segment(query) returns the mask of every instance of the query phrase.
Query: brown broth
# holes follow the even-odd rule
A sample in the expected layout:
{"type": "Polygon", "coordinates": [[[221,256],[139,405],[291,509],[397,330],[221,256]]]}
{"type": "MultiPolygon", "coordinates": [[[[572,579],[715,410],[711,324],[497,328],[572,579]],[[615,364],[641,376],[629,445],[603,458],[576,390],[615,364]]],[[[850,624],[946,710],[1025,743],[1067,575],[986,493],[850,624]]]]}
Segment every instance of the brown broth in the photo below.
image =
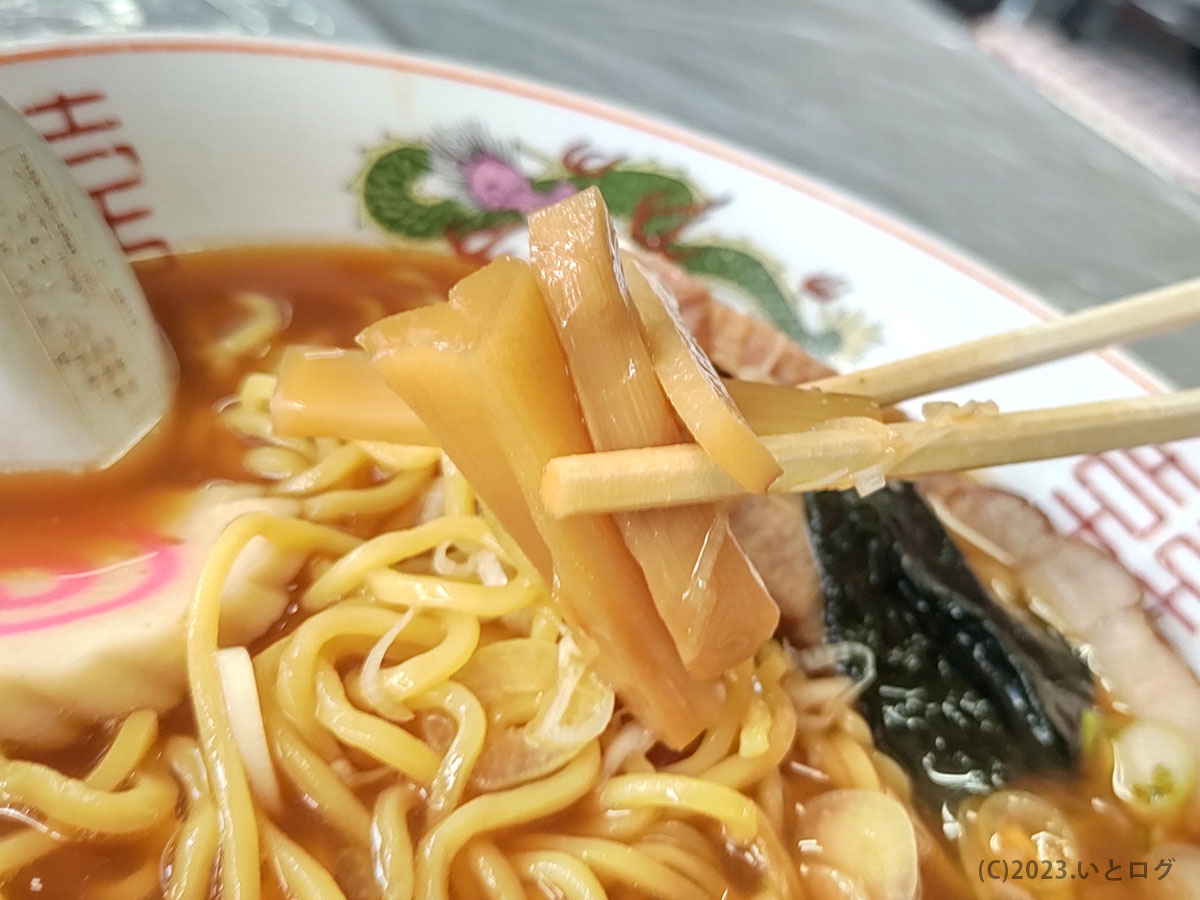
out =
{"type": "Polygon", "coordinates": [[[69,477],[49,475],[0,476],[0,535],[4,536],[2,556],[13,558],[54,546],[76,546],[98,523],[127,522],[132,529],[165,513],[161,498],[164,489],[193,487],[215,479],[246,479],[242,461],[246,445],[212,414],[235,391],[246,370],[217,373],[201,359],[201,350],[247,315],[236,297],[243,292],[259,292],[281,303],[288,325],[269,353],[246,368],[269,371],[280,348],[292,343],[350,347],[357,332],[379,317],[443,298],[453,284],[472,269],[472,265],[441,254],[387,251],[369,247],[294,246],[201,251],[142,261],[134,267],[155,316],[179,360],[179,379],[173,406],[164,422],[128,457],[106,472],[69,477]]]}
{"type": "MultiPolygon", "coordinates": [[[[443,299],[453,284],[474,269],[474,265],[446,255],[365,247],[324,245],[251,247],[199,251],[138,262],[134,268],[155,317],[178,357],[179,377],[173,406],[164,422],[132,454],[108,471],[78,476],[44,475],[0,476],[0,556],[12,559],[46,559],[62,548],[88,547],[88,538],[102,522],[111,534],[113,523],[125,523],[134,531],[171,512],[162,498],[165,490],[198,486],[216,479],[246,479],[241,461],[247,445],[214,416],[248,372],[270,370],[281,347],[294,343],[352,347],[355,334],[379,317],[443,299]],[[264,357],[219,374],[198,353],[247,315],[237,296],[244,292],[260,292],[280,304],[288,325],[264,357]]],[[[131,873],[148,858],[159,860],[171,834],[162,831],[132,839],[63,846],[18,874],[4,889],[8,899],[81,898],[131,873]]],[[[18,747],[3,748],[15,756],[34,758],[73,776],[81,776],[100,758],[113,731],[103,724],[72,746],[51,752],[29,753],[18,747]]],[[[185,706],[163,717],[162,733],[194,733],[189,707],[185,706]]],[[[320,846],[337,844],[315,823],[306,843],[320,855],[320,846]]],[[[20,825],[0,817],[0,838],[20,825]]],[[[286,619],[271,636],[277,636],[290,624],[286,619]]]]}
{"type": "MultiPolygon", "coordinates": [[[[352,346],[355,333],[381,316],[438,300],[472,265],[447,256],[356,247],[296,246],[205,251],[140,262],[135,268],[157,320],[179,355],[180,373],[176,401],[167,421],[131,456],[106,473],[71,478],[32,476],[0,478],[0,538],[6,553],[73,544],[100,522],[128,521],[133,528],[163,513],[161,490],[199,485],[214,479],[243,479],[244,442],[223,427],[214,415],[248,371],[270,370],[281,348],[289,343],[352,346]],[[200,349],[221,337],[245,313],[236,296],[241,292],[259,292],[275,300],[286,313],[287,327],[268,352],[239,369],[218,373],[204,362],[200,349]]],[[[148,859],[159,861],[170,843],[169,828],[133,839],[65,846],[28,867],[4,887],[9,900],[86,897],[135,871],[148,859]]],[[[1086,863],[1139,859],[1151,841],[1152,830],[1125,811],[1101,776],[1082,774],[1059,782],[1033,781],[1018,786],[1035,792],[1064,809],[1081,841],[1080,855],[1086,863]]],[[[301,798],[288,799],[289,834],[332,871],[351,896],[369,894],[370,861],[347,858],[336,833],[301,798]]],[[[922,864],[923,898],[940,900],[969,896],[973,889],[951,846],[935,837],[935,852],[922,864]]],[[[71,775],[80,775],[96,762],[112,732],[108,726],[102,726],[70,748],[49,754],[14,753],[48,763],[71,775]]],[[[762,886],[762,873],[732,850],[720,861],[730,883],[729,899],[754,895],[762,886]]],[[[1152,896],[1152,886],[1106,885],[1098,880],[1074,887],[1076,900],[1152,896]]],[[[830,786],[796,769],[785,776],[785,798],[791,807],[830,786]]],[[[163,734],[195,732],[187,705],[163,717],[163,734]]],[[[1191,822],[1160,836],[1200,843],[1200,822],[1191,822]]],[[[274,639],[294,625],[295,616],[286,616],[264,640],[274,639]]],[[[539,824],[539,828],[572,827],[569,813],[539,824]]],[[[368,807],[379,788],[366,783],[356,792],[368,807]]],[[[273,878],[264,878],[264,898],[283,898],[273,878]]],[[[1001,576],[984,560],[974,559],[990,579],[1001,576]]],[[[635,893],[616,887],[610,896],[633,900],[635,893]]],[[[0,838],[16,828],[0,818],[0,838]]],[[[495,835],[502,847],[512,834],[495,835]]],[[[804,835],[790,834],[784,840],[796,842],[804,835]]],[[[936,834],[936,823],[926,822],[930,834],[936,834]]],[[[145,896],[161,896],[157,887],[145,896]]]]}

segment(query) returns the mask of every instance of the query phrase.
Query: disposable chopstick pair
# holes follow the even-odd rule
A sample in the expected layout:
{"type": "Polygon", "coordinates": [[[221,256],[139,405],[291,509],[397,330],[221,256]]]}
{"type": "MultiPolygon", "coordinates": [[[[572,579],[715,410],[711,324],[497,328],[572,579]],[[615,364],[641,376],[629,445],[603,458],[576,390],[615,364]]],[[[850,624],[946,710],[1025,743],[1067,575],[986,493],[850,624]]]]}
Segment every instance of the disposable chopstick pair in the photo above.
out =
{"type": "MultiPolygon", "coordinates": [[[[785,470],[770,491],[792,492],[818,486],[847,486],[864,471],[880,465],[890,477],[907,477],[1110,450],[1200,436],[1200,388],[1167,394],[1077,404],[1045,409],[851,429],[830,428],[762,438],[785,470]]],[[[1048,322],[990,336],[849,374],[822,379],[810,385],[824,390],[864,394],[885,405],[1117,343],[1127,342],[1200,322],[1200,279],[1193,279],[1048,322]]],[[[690,444],[577,455],[550,460],[543,478],[543,499],[550,513],[560,516],[684,504],[726,498],[746,493],[697,446],[690,444]]]]}
{"type": "Polygon", "coordinates": [[[1128,343],[1200,322],[1200,277],[1135,295],[1057,319],[988,336],[867,369],[822,379],[809,385],[827,391],[870,396],[883,406],[996,376],[1114,344],[1128,343]]]}

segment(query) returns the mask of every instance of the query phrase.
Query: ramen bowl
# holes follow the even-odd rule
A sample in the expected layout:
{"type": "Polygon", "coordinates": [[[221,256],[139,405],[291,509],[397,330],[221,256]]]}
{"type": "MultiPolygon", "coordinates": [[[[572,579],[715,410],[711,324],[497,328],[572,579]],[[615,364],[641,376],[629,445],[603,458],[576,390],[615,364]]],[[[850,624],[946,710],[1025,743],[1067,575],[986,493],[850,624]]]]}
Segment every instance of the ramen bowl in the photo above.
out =
{"type": "MultiPolygon", "coordinates": [[[[355,254],[386,246],[419,261],[420,279],[394,285],[399,308],[421,292],[441,296],[463,275],[497,256],[529,256],[528,218],[585,194],[602,197],[625,246],[658,255],[708,288],[715,298],[838,369],[871,365],[1053,317],[1055,310],[947,245],[804,175],[680,128],[579,96],[442,61],[316,45],[220,39],[151,38],[15,48],[0,54],[5,96],[52,145],[90,194],[164,310],[201,296],[174,289],[190,249],[234,246],[207,273],[235,271],[239,260],[270,270],[301,292],[354,269],[355,254]],[[248,246],[337,244],[337,263],[274,256],[248,246]]],[[[130,565],[82,574],[72,551],[92,535],[72,536],[51,554],[20,559],[21,546],[5,548],[5,570],[24,572],[18,588],[0,578],[0,639],[19,637],[26,653],[49,655],[37,642],[64,624],[112,634],[114,655],[134,630],[153,648],[155,628],[178,625],[144,612],[143,598],[178,580],[190,595],[187,666],[194,686],[221,678],[245,773],[259,803],[276,816],[284,803],[266,747],[254,685],[299,662],[293,657],[206,656],[194,648],[217,643],[212,568],[230,574],[224,524],[305,515],[323,522],[310,498],[248,496],[224,484],[219,515],[189,514],[189,532],[218,547],[207,561],[188,558],[185,542],[164,541],[125,526],[106,538],[129,550],[130,565]]],[[[1135,578],[1145,613],[1186,664],[1200,671],[1200,448],[1193,442],[998,468],[981,477],[1035,501],[1058,531],[1121,563],[1135,578]]],[[[1005,411],[1162,391],[1166,387],[1122,354],[1106,350],[921,399],[992,400],[1005,411]]],[[[297,609],[285,603],[303,560],[284,554],[240,564],[256,600],[220,627],[225,641],[249,641],[282,616],[277,634],[290,635],[297,609]]],[[[523,571],[503,541],[462,559],[448,554],[444,538],[436,565],[507,585],[523,571]]],[[[127,680],[107,685],[92,718],[129,708],[129,696],[145,697],[159,661],[124,660],[127,680]]],[[[25,728],[79,677],[67,660],[53,688],[14,686],[10,720],[25,728]]],[[[321,724],[351,742],[333,723],[349,701],[319,672],[321,724]]],[[[308,857],[263,817],[260,839],[301,872],[308,857]]],[[[83,726],[66,716],[37,733],[47,746],[73,739],[83,726]]],[[[315,526],[301,535],[346,560],[354,545],[315,526]]],[[[422,454],[400,456],[367,444],[382,468],[433,465],[422,454]]],[[[239,385],[233,411],[264,402],[265,382],[251,378],[239,385]]],[[[281,472],[294,448],[285,443],[253,459],[261,472],[281,472]]],[[[813,828],[835,828],[843,808],[814,801],[813,828]]],[[[395,827],[409,801],[389,794],[375,814],[395,827]]],[[[255,321],[284,316],[267,301],[235,299],[255,321]]],[[[307,718],[292,723],[320,756],[329,742],[307,718]]],[[[729,841],[754,833],[753,813],[723,821],[729,841]]],[[[300,581],[318,611],[328,572],[316,571],[300,581]]],[[[220,769],[222,730],[201,745],[208,771],[220,769]]],[[[375,703],[366,676],[343,688],[355,703],[375,703]]],[[[246,864],[246,846],[219,833],[227,859],[246,864]]],[[[436,786],[433,762],[419,753],[406,763],[436,786]]],[[[623,781],[600,795],[616,804],[641,790],[623,781]]],[[[546,336],[508,331],[510,355],[546,336]]],[[[340,301],[362,313],[372,307],[349,285],[340,301]]],[[[220,440],[195,439],[197,456],[220,456],[220,440]]],[[[322,315],[296,307],[314,334],[322,327],[322,315]]],[[[192,697],[197,717],[215,714],[202,693],[192,697]]],[[[550,780],[592,764],[581,754],[550,780]]],[[[398,621],[384,631],[393,641],[412,624],[398,621]]],[[[396,707],[389,721],[406,722],[415,710],[396,707]]],[[[512,279],[528,278],[521,263],[507,262],[512,279]]],[[[579,649],[560,640],[560,665],[579,649]]],[[[373,660],[375,676],[391,646],[384,643],[373,660]]],[[[209,354],[184,340],[178,352],[209,354]]],[[[551,865],[517,852],[522,865],[551,865]]],[[[253,421],[243,415],[238,428],[253,435],[253,421]]],[[[690,793],[667,792],[686,808],[690,793]]],[[[183,751],[172,763],[189,772],[183,751]]],[[[674,752],[689,744],[682,729],[674,752]]],[[[223,879],[241,871],[222,864],[223,879]]]]}

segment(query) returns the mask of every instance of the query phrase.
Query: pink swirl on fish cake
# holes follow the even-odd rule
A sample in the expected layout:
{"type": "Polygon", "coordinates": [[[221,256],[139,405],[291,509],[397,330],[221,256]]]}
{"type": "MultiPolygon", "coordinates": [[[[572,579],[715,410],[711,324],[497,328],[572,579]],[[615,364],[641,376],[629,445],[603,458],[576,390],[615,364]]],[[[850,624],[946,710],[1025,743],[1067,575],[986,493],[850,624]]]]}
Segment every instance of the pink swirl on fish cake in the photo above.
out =
{"type": "Polygon", "coordinates": [[[160,536],[138,540],[130,557],[97,567],[72,554],[56,554],[56,559],[19,565],[0,565],[0,637],[68,625],[130,606],[151,597],[168,586],[180,573],[182,566],[182,548],[177,544],[167,543],[160,536]],[[4,585],[6,571],[10,576],[15,572],[46,574],[52,579],[46,588],[32,593],[17,592],[4,585]],[[24,618],[18,614],[23,611],[34,612],[32,617],[24,618]]]}

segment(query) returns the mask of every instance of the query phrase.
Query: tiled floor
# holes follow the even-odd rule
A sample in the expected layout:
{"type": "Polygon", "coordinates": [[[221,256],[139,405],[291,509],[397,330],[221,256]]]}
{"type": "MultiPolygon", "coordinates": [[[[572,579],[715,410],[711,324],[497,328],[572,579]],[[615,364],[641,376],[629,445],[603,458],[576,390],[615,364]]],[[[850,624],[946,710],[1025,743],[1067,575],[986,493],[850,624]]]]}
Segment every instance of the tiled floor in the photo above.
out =
{"type": "Polygon", "coordinates": [[[1037,85],[1047,97],[1156,170],[1200,194],[1200,81],[1188,65],[1185,45],[1156,31],[1149,23],[1127,16],[1121,17],[1107,43],[1072,43],[1053,27],[1039,22],[1018,24],[997,18],[985,20],[975,28],[977,37],[985,51],[1037,85]]]}

